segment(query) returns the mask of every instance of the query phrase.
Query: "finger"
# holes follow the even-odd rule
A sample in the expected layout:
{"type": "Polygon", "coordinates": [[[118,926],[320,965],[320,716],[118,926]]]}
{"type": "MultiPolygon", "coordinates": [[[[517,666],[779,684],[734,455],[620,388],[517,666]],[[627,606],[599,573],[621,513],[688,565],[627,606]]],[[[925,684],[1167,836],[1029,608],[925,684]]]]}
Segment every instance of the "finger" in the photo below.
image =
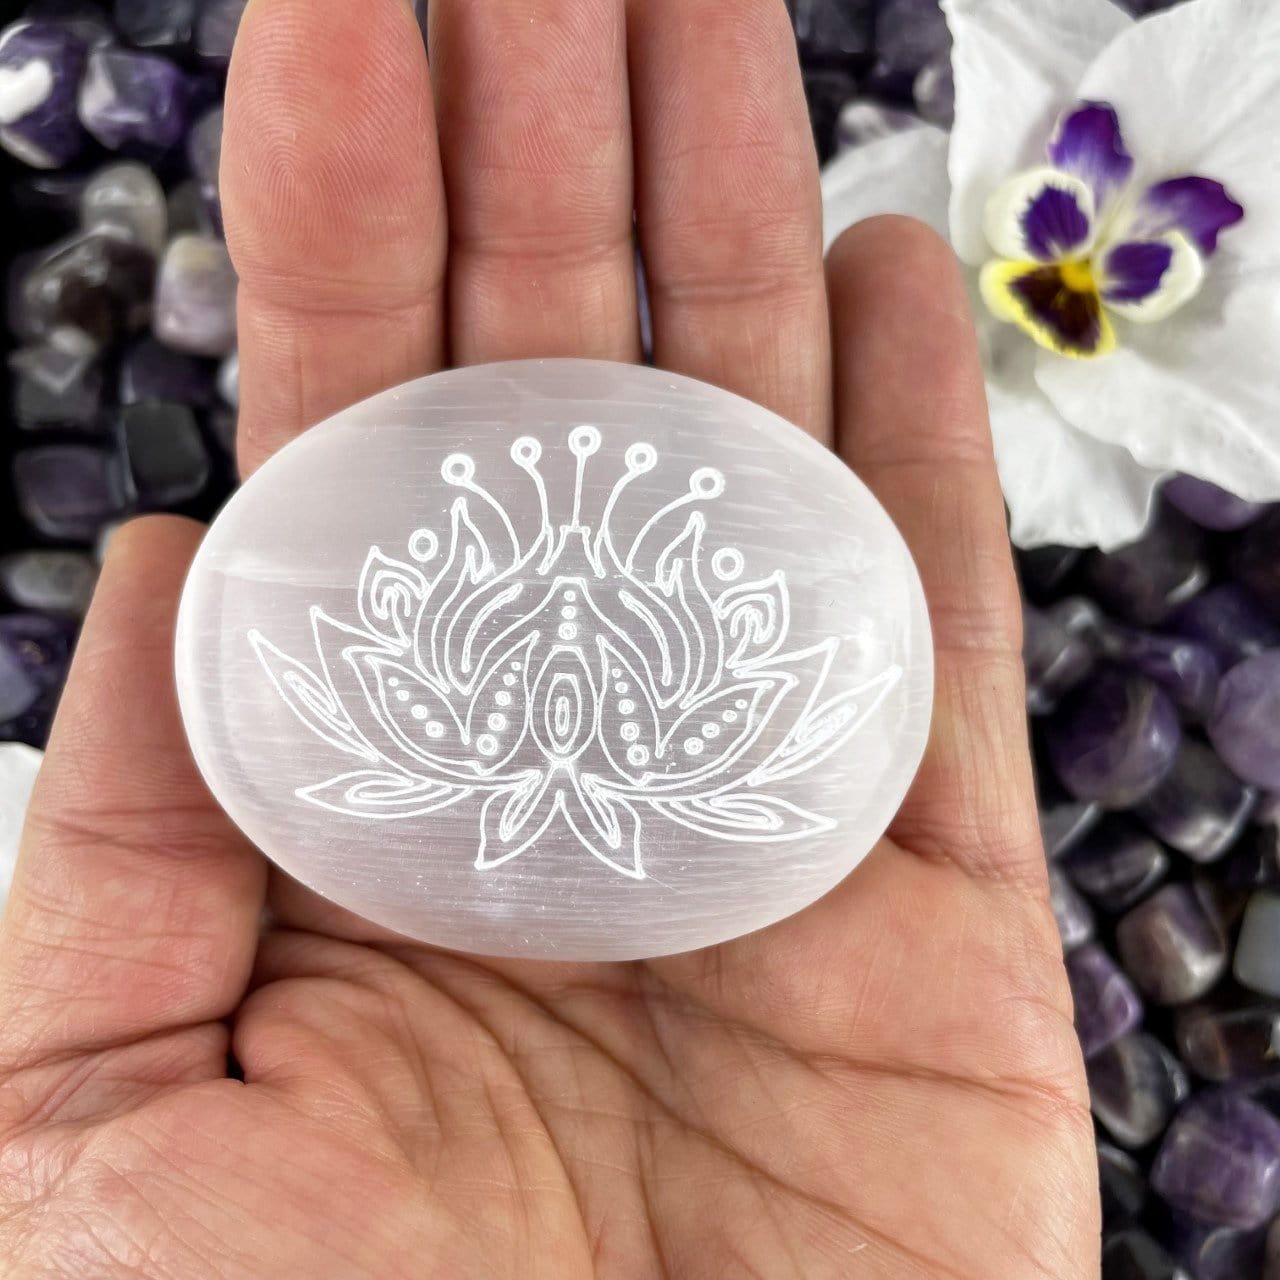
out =
{"type": "Polygon", "coordinates": [[[839,450],[882,502],[908,542],[921,573],[934,630],[936,685],[934,722],[924,763],[892,832],[899,842],[933,856],[955,860],[974,873],[1038,885],[1043,879],[1043,857],[1036,821],[1025,720],[1020,611],[987,417],[981,370],[966,291],[953,255],[944,242],[918,222],[878,217],[850,230],[833,247],[827,264],[834,336],[839,450]]]}
{"type": "Polygon", "coordinates": [[[633,0],[629,7],[628,44],[635,118],[638,223],[652,310],[655,363],[746,395],[826,440],[830,431],[830,343],[822,270],[820,197],[816,159],[791,30],[782,0],[633,0]]]}
{"type": "Polygon", "coordinates": [[[451,354],[455,364],[528,357],[575,356],[630,360],[640,355],[635,278],[629,117],[622,0],[433,0],[430,10],[432,65],[450,213],[449,303],[451,354]]]}
{"type": "Polygon", "coordinates": [[[241,365],[240,462],[246,475],[305,428],[369,394],[441,367],[444,341],[443,283],[446,225],[429,80],[421,36],[407,0],[251,0],[241,25],[228,83],[222,185],[228,244],[240,277],[239,322],[241,365]]]}
{"type": "Polygon", "coordinates": [[[81,639],[30,807],[16,876],[0,939],[0,1067],[27,1066],[72,1053],[88,1052],[225,1017],[240,1000],[251,970],[265,885],[264,862],[225,817],[203,785],[186,746],[171,677],[175,613],[182,582],[201,533],[192,521],[155,516],[124,526],[114,538],[81,639]]]}

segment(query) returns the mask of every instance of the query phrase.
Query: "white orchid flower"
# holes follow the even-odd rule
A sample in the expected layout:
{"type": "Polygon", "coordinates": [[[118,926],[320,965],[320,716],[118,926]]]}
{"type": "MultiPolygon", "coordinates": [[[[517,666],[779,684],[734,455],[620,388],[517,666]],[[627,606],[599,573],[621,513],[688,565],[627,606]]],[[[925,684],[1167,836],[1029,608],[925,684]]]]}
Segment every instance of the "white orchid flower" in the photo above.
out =
{"type": "Polygon", "coordinates": [[[942,0],[954,38],[955,124],[950,134],[924,124],[843,154],[823,174],[827,241],[858,219],[888,211],[915,215],[948,237],[970,275],[985,364],[996,452],[1015,542],[1025,547],[1054,543],[1115,548],[1141,535],[1160,484],[1172,473],[1189,473],[1251,501],[1280,500],[1280,4],[1273,0],[1194,0],[1137,22],[1107,0],[942,0]]]}

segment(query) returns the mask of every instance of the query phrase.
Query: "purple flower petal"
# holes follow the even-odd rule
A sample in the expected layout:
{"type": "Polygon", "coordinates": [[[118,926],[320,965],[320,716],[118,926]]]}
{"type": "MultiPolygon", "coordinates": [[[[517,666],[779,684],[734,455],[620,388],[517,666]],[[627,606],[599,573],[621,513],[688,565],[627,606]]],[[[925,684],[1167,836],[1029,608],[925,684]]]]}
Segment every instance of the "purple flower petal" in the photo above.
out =
{"type": "Polygon", "coordinates": [[[995,261],[985,266],[980,277],[981,294],[994,315],[1018,326],[1044,348],[1076,359],[1103,355],[1115,349],[1115,334],[1091,280],[1075,280],[1079,268],[1023,262],[995,261]]]}
{"type": "Polygon", "coordinates": [[[1047,186],[1029,202],[1020,218],[1023,238],[1032,256],[1045,261],[1051,261],[1068,255],[1086,244],[1091,234],[1091,220],[1087,210],[1083,209],[1072,192],[1059,187],[1047,186]]]}
{"type": "Polygon", "coordinates": [[[1141,302],[1156,292],[1173,259],[1173,247],[1167,243],[1156,241],[1137,241],[1118,244],[1104,256],[1104,269],[1107,282],[1102,291],[1103,298],[1109,302],[1141,302]]]}
{"type": "Polygon", "coordinates": [[[1216,251],[1219,233],[1241,221],[1245,215],[1245,209],[1233,199],[1222,184],[1213,180],[1191,175],[1168,180],[1149,187],[1141,198],[1135,222],[1142,236],[1156,236],[1172,230],[1180,230],[1190,238],[1205,256],[1216,251]]]}
{"type": "Polygon", "coordinates": [[[1054,166],[1085,181],[1093,192],[1097,206],[1100,211],[1109,198],[1130,180],[1134,163],[1123,142],[1117,113],[1108,103],[1083,102],[1062,118],[1048,147],[1048,156],[1054,166]]]}

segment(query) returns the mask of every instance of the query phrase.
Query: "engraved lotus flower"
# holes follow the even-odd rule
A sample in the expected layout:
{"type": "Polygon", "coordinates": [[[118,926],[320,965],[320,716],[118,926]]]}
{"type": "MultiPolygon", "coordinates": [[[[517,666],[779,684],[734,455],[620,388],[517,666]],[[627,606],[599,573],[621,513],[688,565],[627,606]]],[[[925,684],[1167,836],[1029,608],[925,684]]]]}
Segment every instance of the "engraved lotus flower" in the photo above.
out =
{"type": "Polygon", "coordinates": [[[299,799],[345,814],[384,820],[423,817],[469,801],[478,806],[478,869],[496,868],[537,845],[544,833],[568,834],[601,862],[628,877],[644,879],[642,824],[673,822],[712,838],[748,842],[790,840],[833,828],[834,821],[787,800],[783,784],[831,756],[866,719],[902,675],[896,666],[856,688],[824,696],[838,639],[785,653],[791,604],[782,572],[743,582],[744,556],[732,547],[705,554],[706,516],[698,507],[724,492],[724,476],[709,467],[693,471],[687,491],[638,522],[633,482],[658,466],[656,449],[633,444],[598,516],[584,513],[584,471],[602,444],[596,428],[578,427],[567,440],[575,461],[572,507],[563,523],[553,520],[538,440],[524,436],[511,447],[511,460],[526,474],[537,530],[522,537],[519,516],[477,483],[471,457],[453,453],[442,465],[443,480],[463,491],[452,503],[447,545],[429,528],[414,532],[404,561],[370,549],[357,591],[358,626],[311,608],[318,663],[311,668],[286,655],[256,629],[248,637],[268,677],[296,717],[336,750],[361,759],[363,766],[297,790],[299,799]],[[628,504],[636,530],[615,546],[615,514],[628,504]]]}

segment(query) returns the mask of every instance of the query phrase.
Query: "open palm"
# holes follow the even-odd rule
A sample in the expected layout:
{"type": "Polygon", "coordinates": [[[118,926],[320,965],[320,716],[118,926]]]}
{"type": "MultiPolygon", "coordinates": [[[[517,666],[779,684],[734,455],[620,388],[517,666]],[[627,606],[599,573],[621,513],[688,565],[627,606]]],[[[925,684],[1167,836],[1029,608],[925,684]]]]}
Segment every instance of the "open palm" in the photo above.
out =
{"type": "Polygon", "coordinates": [[[919,779],[891,832],[846,883],[800,915],[735,943],[650,963],[562,965],[490,961],[421,947],[364,923],[270,871],[209,799],[186,752],[169,676],[175,602],[200,530],[161,516],[131,524],[115,538],[39,782],[0,946],[0,1274],[9,1277],[317,1278],[848,1277],[1070,1280],[1096,1274],[1095,1170],[1083,1077],[1039,849],[1022,716],[1018,611],[964,290],[946,248],[919,225],[882,219],[846,234],[823,270],[815,166],[783,0],[434,0],[431,74],[405,0],[251,0],[232,70],[222,179],[229,238],[241,277],[242,465],[250,471],[305,425],[377,390],[452,363],[534,356],[640,357],[633,247],[637,230],[650,283],[656,363],[748,395],[835,444],[896,518],[919,561],[937,632],[938,682],[934,732],[919,779]]]}

